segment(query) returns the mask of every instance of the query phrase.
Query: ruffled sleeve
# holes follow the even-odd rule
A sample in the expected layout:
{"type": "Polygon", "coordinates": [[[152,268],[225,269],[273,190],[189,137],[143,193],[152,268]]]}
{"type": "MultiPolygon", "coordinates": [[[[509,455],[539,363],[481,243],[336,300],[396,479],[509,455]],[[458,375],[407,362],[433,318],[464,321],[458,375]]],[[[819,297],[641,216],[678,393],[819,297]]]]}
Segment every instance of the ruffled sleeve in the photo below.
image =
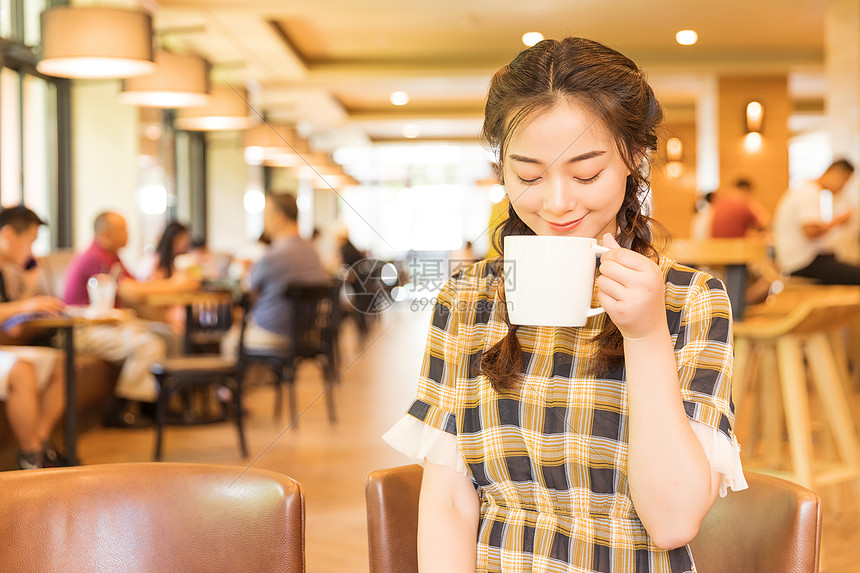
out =
{"type": "Polygon", "coordinates": [[[458,446],[456,436],[427,425],[411,415],[406,414],[383,436],[383,440],[396,450],[421,463],[428,461],[434,464],[446,466],[466,477],[467,475],[466,467],[458,446]]]}
{"type": "Polygon", "coordinates": [[[456,383],[464,354],[461,347],[456,299],[459,273],[448,279],[436,297],[419,378],[417,396],[405,415],[383,437],[387,443],[402,453],[420,462],[426,461],[447,466],[459,473],[467,475],[465,463],[457,443],[456,396],[456,383]]]}
{"type": "Polygon", "coordinates": [[[707,425],[690,419],[690,424],[695,434],[702,446],[711,468],[722,475],[719,492],[721,497],[725,497],[729,489],[736,491],[746,490],[748,486],[744,476],[740,456],[740,447],[734,437],[730,440],[725,434],[707,425]]]}

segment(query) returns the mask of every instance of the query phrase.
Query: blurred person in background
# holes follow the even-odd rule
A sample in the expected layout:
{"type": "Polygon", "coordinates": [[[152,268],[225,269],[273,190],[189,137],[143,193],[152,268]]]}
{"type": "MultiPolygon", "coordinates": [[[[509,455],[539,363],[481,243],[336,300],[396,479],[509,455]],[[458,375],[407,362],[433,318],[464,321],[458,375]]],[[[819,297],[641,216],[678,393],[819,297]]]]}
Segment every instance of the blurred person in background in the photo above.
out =
{"type": "Polygon", "coordinates": [[[711,238],[742,238],[753,232],[765,231],[769,228],[771,219],[770,215],[761,203],[752,194],[753,189],[752,184],[749,180],[742,178],[737,180],[731,188],[718,190],[710,203],[711,219],[711,238]]]}
{"type": "Polygon", "coordinates": [[[690,232],[691,239],[698,240],[705,240],[711,238],[711,231],[713,215],[712,205],[711,205],[716,193],[713,191],[708,191],[696,201],[693,217],[691,221],[690,232]]]}
{"type": "MultiPolygon", "coordinates": [[[[166,323],[140,320],[127,320],[114,325],[88,326],[76,329],[74,343],[78,352],[91,354],[122,365],[115,391],[116,399],[103,419],[105,425],[113,427],[136,427],[150,425],[157,395],[157,384],[150,370],[152,365],[163,360],[170,349],[176,348],[179,341],[166,323]]],[[[87,283],[92,275],[109,274],[116,280],[116,306],[130,306],[144,302],[148,296],[166,293],[192,291],[199,287],[200,279],[185,273],[175,273],[169,278],[138,281],[128,271],[119,256],[119,251],[129,242],[126,219],[116,212],[102,212],[94,221],[94,240],[88,249],[77,254],[70,263],[66,276],[64,299],[67,304],[89,305],[87,283]]]]}
{"type": "Polygon", "coordinates": [[[833,206],[854,172],[854,166],[847,160],[841,159],[832,163],[819,178],[788,190],[779,201],[774,220],[774,237],[777,261],[783,273],[815,279],[824,284],[837,284],[860,285],[860,267],[837,260],[835,252],[841,228],[849,223],[854,214],[853,208],[844,207],[837,213],[833,206]]]}
{"type": "MultiPolygon", "coordinates": [[[[265,235],[272,241],[262,258],[251,268],[248,278],[249,288],[256,296],[251,308],[245,334],[245,346],[252,348],[269,348],[282,349],[290,345],[292,330],[292,316],[290,304],[285,295],[286,286],[296,283],[321,283],[330,280],[312,243],[300,237],[298,227],[298,209],[295,196],[286,192],[267,195],[264,216],[265,235]]],[[[238,350],[239,326],[235,324],[222,343],[222,354],[235,356],[238,350]]]]}
{"type": "MultiPolygon", "coordinates": [[[[49,440],[53,429],[65,411],[65,375],[61,351],[45,347],[0,345],[0,400],[4,401],[8,421],[19,447],[17,461],[19,469],[34,469],[69,465],[67,459],[49,440]]],[[[25,267],[33,260],[32,247],[44,222],[32,211],[23,205],[0,209],[0,261],[2,268],[0,275],[0,322],[7,342],[13,344],[26,343],[21,323],[11,327],[14,317],[34,313],[53,313],[62,311],[64,305],[54,297],[33,295],[21,279],[29,271],[25,267]]]]}
{"type": "Polygon", "coordinates": [[[174,220],[166,226],[156,246],[155,250],[145,255],[139,264],[137,276],[141,280],[162,279],[171,277],[175,270],[175,260],[177,256],[188,252],[191,242],[190,232],[187,226],[174,220]]]}

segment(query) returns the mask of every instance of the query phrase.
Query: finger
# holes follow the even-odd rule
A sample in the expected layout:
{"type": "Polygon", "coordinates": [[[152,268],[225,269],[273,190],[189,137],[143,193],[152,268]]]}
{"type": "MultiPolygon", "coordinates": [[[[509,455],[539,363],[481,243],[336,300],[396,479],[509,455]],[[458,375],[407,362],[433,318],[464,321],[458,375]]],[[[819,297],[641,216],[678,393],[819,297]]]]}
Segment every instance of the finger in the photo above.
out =
{"type": "Polygon", "coordinates": [[[621,248],[615,239],[612,234],[607,232],[602,237],[603,242],[603,246],[612,249],[621,248]]]}
{"type": "Polygon", "coordinates": [[[600,269],[601,276],[606,276],[626,286],[631,286],[637,282],[637,276],[642,272],[638,269],[632,268],[614,259],[609,259],[601,264],[600,269]]]}
{"type": "Polygon", "coordinates": [[[628,289],[622,284],[602,274],[597,280],[598,291],[608,296],[617,301],[623,300],[624,294],[628,289]]]}
{"type": "Polygon", "coordinates": [[[603,255],[601,259],[601,267],[606,262],[612,261],[630,269],[637,271],[646,271],[653,263],[649,259],[640,254],[630,250],[622,248],[617,248],[603,255]]]}

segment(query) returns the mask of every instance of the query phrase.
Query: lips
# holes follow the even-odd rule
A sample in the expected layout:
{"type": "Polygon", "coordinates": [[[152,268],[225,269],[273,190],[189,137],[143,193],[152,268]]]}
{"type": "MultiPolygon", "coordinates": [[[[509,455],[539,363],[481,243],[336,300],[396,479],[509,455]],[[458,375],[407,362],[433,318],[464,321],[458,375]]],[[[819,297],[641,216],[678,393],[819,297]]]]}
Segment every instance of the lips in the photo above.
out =
{"type": "Polygon", "coordinates": [[[573,221],[560,223],[555,223],[548,221],[546,221],[547,224],[552,231],[562,233],[571,231],[577,228],[583,220],[584,216],[580,218],[573,221]]]}

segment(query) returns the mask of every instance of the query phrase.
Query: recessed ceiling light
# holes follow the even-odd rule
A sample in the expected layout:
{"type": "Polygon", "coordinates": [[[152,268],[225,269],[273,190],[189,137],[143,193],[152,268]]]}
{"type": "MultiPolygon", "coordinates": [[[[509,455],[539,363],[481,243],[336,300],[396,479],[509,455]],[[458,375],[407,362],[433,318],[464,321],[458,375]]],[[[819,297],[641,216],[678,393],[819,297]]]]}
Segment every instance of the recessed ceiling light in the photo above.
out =
{"type": "Polygon", "coordinates": [[[414,124],[406,124],[403,128],[402,132],[404,137],[411,139],[417,138],[420,134],[420,129],[418,125],[414,124]]]}
{"type": "Polygon", "coordinates": [[[409,101],[409,96],[407,92],[403,91],[395,91],[390,94],[389,100],[392,104],[397,106],[401,106],[406,105],[409,101]]]}
{"type": "Polygon", "coordinates": [[[533,46],[544,39],[544,36],[539,32],[527,32],[522,36],[522,40],[523,44],[529,47],[533,46]]]}
{"type": "Polygon", "coordinates": [[[676,33],[676,40],[679,44],[684,45],[694,45],[697,41],[697,33],[693,30],[682,30],[676,33]]]}

